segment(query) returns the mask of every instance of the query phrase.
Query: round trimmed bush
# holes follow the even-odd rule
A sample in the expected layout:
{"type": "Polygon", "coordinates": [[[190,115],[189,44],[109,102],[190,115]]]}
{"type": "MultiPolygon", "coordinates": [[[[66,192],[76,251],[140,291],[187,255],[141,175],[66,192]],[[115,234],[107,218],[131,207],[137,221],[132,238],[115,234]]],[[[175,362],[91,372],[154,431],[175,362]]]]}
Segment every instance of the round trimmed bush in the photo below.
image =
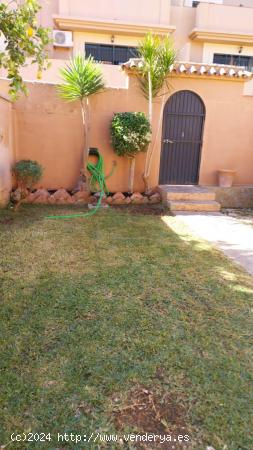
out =
{"type": "Polygon", "coordinates": [[[118,156],[124,156],[128,157],[133,158],[140,152],[145,152],[151,140],[151,127],[149,121],[144,113],[140,112],[126,112],[115,114],[111,124],[111,128],[112,144],[115,151],[118,156]]]}

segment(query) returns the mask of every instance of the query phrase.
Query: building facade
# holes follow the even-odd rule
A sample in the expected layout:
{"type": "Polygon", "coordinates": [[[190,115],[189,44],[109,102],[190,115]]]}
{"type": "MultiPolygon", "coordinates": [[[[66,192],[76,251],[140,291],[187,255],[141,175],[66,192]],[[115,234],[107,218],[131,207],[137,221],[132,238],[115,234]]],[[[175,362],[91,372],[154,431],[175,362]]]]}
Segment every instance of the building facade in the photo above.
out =
{"type": "Polygon", "coordinates": [[[40,20],[43,25],[52,27],[56,30],[66,32],[66,35],[54,33],[55,40],[51,52],[52,59],[67,59],[71,54],[82,53],[91,54],[98,60],[108,64],[116,65],[126,61],[130,57],[135,55],[135,49],[142,37],[150,30],[159,35],[170,34],[175,42],[175,46],[178,51],[178,60],[183,61],[237,65],[252,69],[253,61],[253,0],[197,0],[97,0],[94,5],[94,0],[54,0],[50,1],[41,0],[42,8],[40,16],[40,20]]]}
{"type": "MultiPolygon", "coordinates": [[[[45,169],[42,185],[50,190],[62,187],[72,190],[78,177],[82,152],[82,129],[78,105],[67,105],[56,96],[55,85],[59,80],[59,68],[72,56],[79,53],[90,54],[101,63],[108,88],[105,92],[91,99],[91,146],[99,148],[105,159],[106,172],[110,173],[112,161],[117,160],[117,168],[108,181],[111,192],[127,190],[128,170],[128,161],[116,156],[111,145],[110,134],[110,123],[114,113],[126,111],[148,111],[147,103],[141,93],[135,74],[136,68],[126,65],[124,70],[119,70],[128,59],[135,55],[137,45],[147,32],[151,31],[159,35],[171,35],[179,55],[171,76],[171,92],[155,103],[153,129],[156,140],[151,175],[151,184],[196,184],[214,186],[218,183],[217,173],[219,169],[236,170],[235,184],[240,186],[253,185],[253,130],[251,125],[253,104],[252,62],[253,58],[253,0],[216,0],[210,1],[180,0],[113,0],[41,0],[42,7],[39,17],[42,26],[52,27],[54,40],[50,48],[51,68],[44,73],[42,81],[36,81],[36,68],[29,66],[23,69],[23,78],[28,81],[29,97],[20,99],[11,109],[11,126],[4,124],[5,147],[11,147],[11,159],[37,159],[45,169]]],[[[142,175],[145,155],[137,155],[135,176],[135,190],[143,191],[142,175]]],[[[0,80],[0,88],[7,93],[7,81],[0,80]]],[[[0,106],[0,117],[7,105],[1,101],[0,106]]]]}

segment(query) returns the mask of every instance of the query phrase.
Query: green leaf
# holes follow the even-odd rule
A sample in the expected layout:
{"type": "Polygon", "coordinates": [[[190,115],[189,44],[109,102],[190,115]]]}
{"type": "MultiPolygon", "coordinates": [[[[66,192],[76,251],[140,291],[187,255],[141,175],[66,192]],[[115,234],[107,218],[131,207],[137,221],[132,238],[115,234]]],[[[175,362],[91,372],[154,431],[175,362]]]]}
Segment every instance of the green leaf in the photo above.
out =
{"type": "Polygon", "coordinates": [[[86,58],[81,55],[76,55],[64,68],[60,69],[60,73],[63,83],[57,86],[57,91],[61,98],[70,102],[78,100],[82,101],[84,99],[105,89],[105,84],[102,72],[98,64],[95,63],[93,57],[86,58]]]}
{"type": "Polygon", "coordinates": [[[140,112],[125,112],[115,114],[111,124],[111,128],[112,144],[115,151],[118,156],[134,157],[137,153],[146,151],[149,144],[151,140],[151,127],[149,121],[144,113],[140,112]]]}
{"type": "Polygon", "coordinates": [[[36,25],[36,18],[37,14],[41,8],[37,0],[25,0],[21,5],[17,4],[15,8],[12,8],[12,1],[6,4],[0,3],[0,34],[4,34],[6,47],[4,52],[0,53],[0,67],[4,67],[7,71],[7,75],[10,80],[10,94],[15,101],[20,92],[28,93],[20,73],[20,68],[25,66],[27,58],[33,58],[33,62],[38,64],[39,71],[46,69],[48,60],[47,47],[51,40],[49,36],[49,29],[36,25]]]}
{"type": "Polygon", "coordinates": [[[149,98],[149,76],[150,74],[152,93],[152,98],[157,97],[160,93],[163,86],[167,81],[172,66],[176,58],[176,52],[171,38],[167,36],[162,38],[152,34],[153,33],[148,33],[140,44],[138,49],[139,55],[142,60],[142,66],[140,67],[138,76],[141,88],[146,98],[149,98]]]}

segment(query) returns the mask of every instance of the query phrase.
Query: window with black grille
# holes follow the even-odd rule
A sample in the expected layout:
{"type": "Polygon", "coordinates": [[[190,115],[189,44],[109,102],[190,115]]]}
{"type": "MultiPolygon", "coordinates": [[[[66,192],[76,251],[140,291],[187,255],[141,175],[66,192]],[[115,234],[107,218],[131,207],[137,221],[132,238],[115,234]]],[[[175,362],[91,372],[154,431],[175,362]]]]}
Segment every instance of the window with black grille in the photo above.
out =
{"type": "Polygon", "coordinates": [[[118,65],[127,62],[130,58],[138,57],[138,52],[137,48],[133,47],[125,46],[121,46],[106,44],[101,44],[85,43],[85,54],[88,58],[88,56],[92,56],[96,61],[109,64],[118,65]]]}
{"type": "Polygon", "coordinates": [[[253,56],[236,55],[228,54],[221,54],[215,53],[213,57],[213,63],[217,64],[221,64],[239,66],[243,67],[249,71],[253,71],[253,56]]]}

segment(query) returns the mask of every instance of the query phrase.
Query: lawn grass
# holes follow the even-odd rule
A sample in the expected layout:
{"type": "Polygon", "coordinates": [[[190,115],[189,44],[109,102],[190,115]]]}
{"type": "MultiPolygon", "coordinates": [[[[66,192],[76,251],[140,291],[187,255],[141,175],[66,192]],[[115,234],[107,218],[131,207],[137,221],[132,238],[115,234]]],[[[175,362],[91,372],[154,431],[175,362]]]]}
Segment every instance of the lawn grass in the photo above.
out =
{"type": "MultiPolygon", "coordinates": [[[[252,315],[253,279],[208,245],[189,236],[178,224],[177,219],[169,217],[166,225],[159,215],[135,214],[123,209],[103,211],[89,218],[68,220],[49,220],[44,217],[51,213],[64,214],[71,212],[71,208],[59,207],[23,206],[18,212],[0,211],[0,283],[1,311],[1,432],[0,445],[9,444],[11,432],[51,432],[52,442],[11,443],[7,448],[20,449],[100,449],[137,448],[134,444],[128,445],[93,443],[88,444],[56,443],[57,432],[82,434],[157,431],[144,424],[131,425],[131,413],[128,417],[121,413],[133,403],[143,389],[155,396],[157,404],[164,398],[170,398],[168,409],[174,408],[176,417],[169,423],[163,423],[164,433],[185,429],[191,440],[186,449],[203,450],[210,444],[217,450],[253,450],[252,423],[253,387],[252,364],[252,315]]],[[[154,445],[140,448],[161,448],[154,445]]]]}

